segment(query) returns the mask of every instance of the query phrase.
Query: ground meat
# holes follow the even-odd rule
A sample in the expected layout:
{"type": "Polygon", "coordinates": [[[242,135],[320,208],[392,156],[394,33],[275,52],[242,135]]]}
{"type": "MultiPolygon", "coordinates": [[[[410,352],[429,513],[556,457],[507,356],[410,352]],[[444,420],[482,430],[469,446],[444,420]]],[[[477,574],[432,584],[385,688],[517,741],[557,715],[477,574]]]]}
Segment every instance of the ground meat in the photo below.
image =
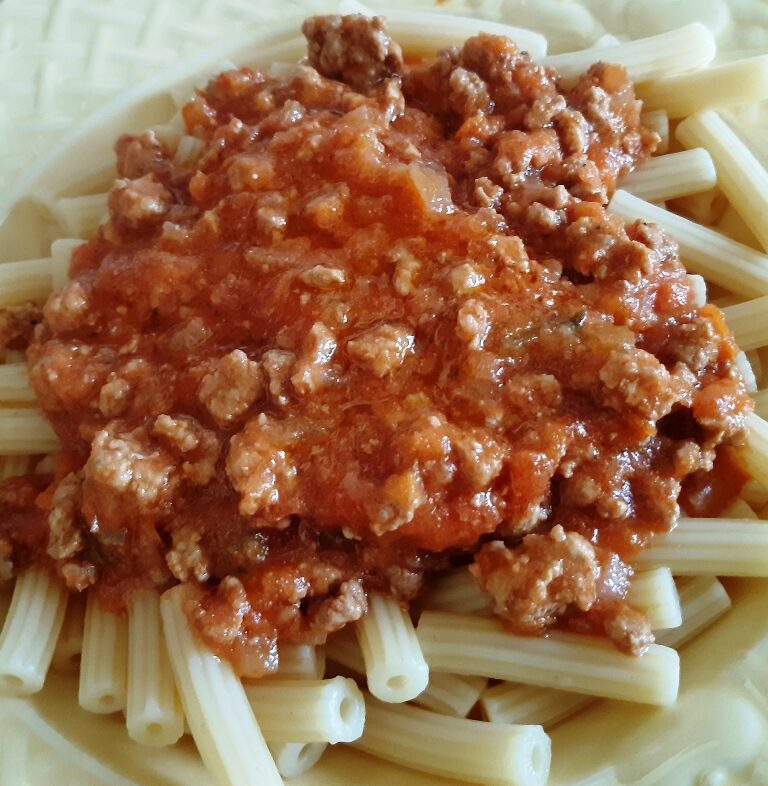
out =
{"type": "Polygon", "coordinates": [[[527,535],[517,549],[507,549],[503,543],[496,541],[481,547],[470,570],[480,586],[493,597],[495,612],[509,622],[513,630],[524,633],[539,631],[548,626],[570,606],[588,612],[597,599],[599,568],[593,546],[577,533],[567,533],[558,524],[546,535],[527,535]]]}
{"type": "Polygon", "coordinates": [[[161,222],[169,210],[172,200],[172,196],[162,183],[160,183],[154,175],[150,174],[134,180],[121,179],[117,180],[109,197],[109,205],[110,213],[113,219],[135,227],[148,223],[161,222]]]}
{"type": "MultiPolygon", "coordinates": [[[[323,641],[328,632],[361,617],[368,591],[389,592],[405,603],[418,594],[424,570],[475,559],[473,571],[515,631],[538,634],[550,626],[609,636],[624,650],[637,653],[649,642],[645,621],[624,603],[633,554],[676,521],[682,484],[688,506],[701,511],[717,477],[722,445],[739,442],[750,405],[736,361],[737,349],[718,309],[700,305],[673,240],[651,224],[623,222],[605,208],[618,179],[647,158],[658,140],[640,124],[641,105],[623,68],[600,63],[568,82],[502,37],[483,34],[407,66],[379,17],[317,17],[306,22],[310,61],[278,70],[231,69],[211,79],[182,110],[190,162],[149,133],[121,138],[116,145],[118,180],[110,196],[110,221],[72,256],[71,282],[51,297],[42,315],[29,308],[3,314],[0,331],[5,347],[28,348],[30,381],[64,448],[53,479],[34,475],[0,484],[0,575],[36,563],[58,572],[72,589],[90,587],[108,607],[123,611],[134,589],[187,584],[190,618],[204,640],[246,675],[274,671],[280,642],[323,641]]],[[[726,485],[732,493],[744,478],[734,472],[726,485]]]]}
{"type": "Polygon", "coordinates": [[[54,493],[48,518],[49,532],[48,552],[51,557],[59,560],[68,559],[76,555],[83,548],[83,538],[78,526],[78,520],[77,516],[81,498],[82,477],[75,473],[70,473],[58,485],[54,493]]]}
{"type": "Polygon", "coordinates": [[[364,90],[372,87],[386,78],[399,74],[403,66],[402,49],[390,38],[385,20],[379,16],[369,17],[354,15],[340,16],[313,17],[305,21],[302,30],[308,41],[309,61],[322,75],[334,79],[341,79],[357,89],[364,90]]]}
{"type": "Polygon", "coordinates": [[[242,350],[236,349],[221,359],[214,370],[203,378],[198,394],[201,401],[217,421],[224,423],[231,421],[245,413],[263,393],[262,371],[258,362],[250,360],[242,350]]]}
{"type": "Polygon", "coordinates": [[[16,350],[24,350],[31,339],[34,328],[42,319],[42,312],[38,305],[24,304],[6,309],[0,309],[0,349],[3,353],[9,349],[16,350]]]}
{"type": "Polygon", "coordinates": [[[625,603],[617,603],[611,608],[610,613],[605,616],[604,631],[620,650],[633,655],[642,655],[655,640],[647,616],[643,613],[629,606],[625,603]]]}
{"type": "Polygon", "coordinates": [[[347,352],[354,361],[368,369],[377,377],[382,377],[391,373],[402,365],[406,357],[414,351],[414,337],[408,329],[402,326],[392,325],[381,325],[347,342],[346,348],[347,352]]]}

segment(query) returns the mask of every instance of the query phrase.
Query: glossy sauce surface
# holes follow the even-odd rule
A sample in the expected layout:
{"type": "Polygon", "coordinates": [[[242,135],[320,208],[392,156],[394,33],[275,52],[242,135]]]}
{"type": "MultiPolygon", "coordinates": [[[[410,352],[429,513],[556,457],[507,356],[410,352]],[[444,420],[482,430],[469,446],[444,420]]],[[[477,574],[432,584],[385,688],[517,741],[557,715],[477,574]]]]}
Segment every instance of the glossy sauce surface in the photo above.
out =
{"type": "Polygon", "coordinates": [[[716,308],[698,307],[673,242],[654,227],[624,224],[603,209],[617,179],[651,154],[655,139],[638,124],[640,107],[621,68],[599,64],[568,90],[504,39],[482,35],[426,64],[405,65],[380,21],[320,18],[307,23],[311,63],[275,76],[246,69],[220,74],[184,109],[190,157],[166,150],[152,134],[120,139],[109,226],[75,255],[71,283],[50,299],[29,351],[31,379],[67,450],[53,486],[30,513],[29,489],[3,503],[15,514],[0,526],[16,565],[41,558],[23,539],[36,531],[49,560],[75,590],[94,584],[106,601],[119,607],[134,586],[188,581],[200,587],[200,602],[190,611],[202,635],[248,674],[275,668],[277,639],[316,641],[364,613],[366,588],[383,588],[406,600],[418,593],[423,571],[479,556],[472,570],[515,630],[534,633],[558,622],[578,630],[604,629],[624,650],[640,651],[651,636],[643,620],[623,602],[632,551],[674,523],[682,479],[711,469],[717,444],[739,438],[748,401],[733,361],[736,349],[716,308]]]}

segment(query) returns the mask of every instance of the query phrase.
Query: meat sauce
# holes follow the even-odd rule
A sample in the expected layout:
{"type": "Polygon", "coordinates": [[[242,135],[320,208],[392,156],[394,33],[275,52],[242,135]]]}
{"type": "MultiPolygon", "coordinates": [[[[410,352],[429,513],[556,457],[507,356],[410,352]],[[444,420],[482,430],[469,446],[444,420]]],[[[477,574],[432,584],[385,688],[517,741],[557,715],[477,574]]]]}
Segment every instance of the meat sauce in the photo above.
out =
{"type": "Polygon", "coordinates": [[[737,350],[718,309],[698,306],[674,242],[653,225],[623,222],[605,210],[617,180],[650,156],[658,139],[640,124],[640,104],[622,67],[598,63],[569,87],[505,38],[481,34],[425,63],[405,64],[382,19],[351,16],[307,19],[308,62],[273,73],[245,67],[215,76],[183,109],[191,155],[174,155],[153,132],[119,139],[109,223],[74,255],[70,283],[50,298],[28,349],[31,384],[64,445],[54,477],[9,481],[0,495],[0,557],[6,565],[47,564],[75,591],[91,587],[111,608],[122,608],[134,588],[186,582],[198,588],[189,615],[202,638],[249,676],[275,670],[279,641],[318,641],[365,613],[367,591],[377,587],[407,602],[418,594],[425,574],[466,562],[514,631],[538,634],[553,625],[603,632],[625,651],[639,653],[653,640],[646,618],[624,602],[633,552],[675,524],[682,481],[706,485],[718,445],[740,440],[750,404],[734,360],[737,350]]]}

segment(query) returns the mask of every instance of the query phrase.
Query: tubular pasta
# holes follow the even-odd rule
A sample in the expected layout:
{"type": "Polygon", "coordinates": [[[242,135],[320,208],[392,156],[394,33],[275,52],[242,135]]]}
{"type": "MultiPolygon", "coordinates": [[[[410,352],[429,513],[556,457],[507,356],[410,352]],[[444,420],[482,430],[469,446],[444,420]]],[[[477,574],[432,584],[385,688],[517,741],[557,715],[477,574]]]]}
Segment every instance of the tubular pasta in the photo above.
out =
{"type": "Polygon", "coordinates": [[[16,456],[4,456],[0,465],[0,480],[6,480],[9,478],[24,475],[30,471],[31,461],[31,456],[14,455],[16,456]]]}
{"type": "Polygon", "coordinates": [[[643,656],[631,658],[616,650],[611,642],[603,639],[556,631],[549,632],[547,638],[516,636],[506,631],[499,621],[439,612],[425,611],[420,619],[418,633],[425,656],[432,669],[452,673],[478,675],[535,685],[569,690],[580,693],[652,704],[671,704],[677,696],[679,673],[679,660],[675,650],[653,644],[643,656]]]}
{"type": "Polygon", "coordinates": [[[278,671],[273,675],[262,677],[261,681],[293,679],[313,679],[318,680],[323,678],[325,671],[325,648],[308,644],[280,644],[278,656],[278,671]]]}
{"type": "MultiPolygon", "coordinates": [[[[541,63],[554,68],[565,78],[574,78],[586,71],[598,59],[603,62],[614,63],[624,66],[633,80],[637,82],[659,78],[668,74],[702,67],[710,63],[715,56],[716,46],[711,32],[701,23],[695,22],[684,27],[654,36],[600,48],[599,59],[591,49],[541,58],[541,63]]],[[[645,107],[646,110],[664,108],[663,103],[645,107]]]]}
{"type": "Polygon", "coordinates": [[[427,687],[429,676],[429,669],[422,653],[419,641],[408,613],[400,605],[396,599],[373,591],[368,597],[368,611],[356,624],[356,631],[364,661],[368,687],[372,694],[383,701],[402,702],[415,698],[427,687]]]}
{"type": "Polygon", "coordinates": [[[480,705],[487,720],[496,723],[540,724],[545,727],[553,725],[579,711],[594,701],[592,697],[561,690],[542,688],[534,686],[502,682],[485,690],[480,697],[480,705]]]}
{"type": "Polygon", "coordinates": [[[352,742],[361,736],[365,720],[365,704],[362,694],[354,680],[340,676],[325,680],[292,680],[264,682],[260,680],[244,683],[245,691],[259,726],[266,740],[271,743],[352,742]]]}
{"type": "Polygon", "coordinates": [[[717,180],[714,164],[710,155],[703,147],[650,158],[639,168],[621,180],[621,187],[635,196],[651,202],[657,202],[703,191],[714,186],[717,180]]]}
{"type": "Polygon", "coordinates": [[[63,231],[69,236],[81,238],[89,238],[93,237],[104,220],[108,216],[107,193],[100,193],[91,195],[61,199],[55,202],[52,207],[53,216],[63,231]]]}
{"type": "Polygon", "coordinates": [[[670,647],[680,647],[689,641],[710,625],[730,608],[731,601],[722,585],[716,578],[707,575],[678,581],[678,590],[683,611],[683,624],[677,628],[666,630],[659,635],[658,642],[670,647]]]}
{"type": "Polygon", "coordinates": [[[414,699],[414,703],[438,713],[455,717],[466,717],[477,702],[488,682],[484,677],[460,676],[450,674],[432,673],[426,690],[414,699]]]}
{"type": "Polygon", "coordinates": [[[664,629],[678,627],[682,622],[682,615],[678,593],[671,571],[668,566],[641,571],[637,571],[631,580],[627,601],[631,605],[643,611],[647,615],[653,630],[664,629]]]}
{"type": "Polygon", "coordinates": [[[753,413],[747,416],[747,440],[745,444],[737,448],[738,455],[747,473],[764,488],[768,487],[768,422],[757,415],[753,413]]]}
{"type": "Polygon", "coordinates": [[[367,720],[364,734],[354,746],[367,753],[422,771],[468,783],[481,783],[499,786],[543,786],[547,783],[551,754],[550,740],[540,726],[505,725],[443,716],[413,706],[385,704],[367,696],[367,720]]]}
{"type": "Polygon", "coordinates": [[[668,153],[670,138],[669,119],[667,113],[663,110],[653,110],[655,111],[643,112],[641,116],[641,123],[647,128],[657,133],[659,137],[659,141],[655,153],[657,155],[662,155],[668,153]]]}
{"type": "Polygon", "coordinates": [[[106,611],[100,605],[95,595],[90,593],[86,602],[78,698],[81,707],[95,713],[105,714],[123,710],[126,705],[127,657],[128,641],[128,622],[125,616],[106,611]]]}
{"type": "Polygon", "coordinates": [[[326,655],[327,659],[358,675],[365,676],[365,665],[360,647],[355,633],[351,628],[347,627],[329,637],[326,643],[326,655]]]}
{"type": "Polygon", "coordinates": [[[141,744],[157,747],[173,744],[184,734],[184,718],[162,632],[159,597],[155,591],[140,591],[133,594],[130,600],[128,619],[128,649],[126,723],[129,736],[141,744]]]}
{"type": "Polygon", "coordinates": [[[617,190],[608,208],[627,222],[639,220],[657,224],[677,240],[681,255],[691,272],[702,274],[707,280],[735,293],[749,297],[768,294],[768,257],[725,237],[716,231],[701,226],[689,220],[657,207],[622,190],[617,190]]]}
{"type": "Polygon", "coordinates": [[[0,403],[35,403],[36,399],[34,393],[30,387],[26,363],[7,363],[0,366],[0,403]]]}
{"type": "Polygon", "coordinates": [[[17,578],[10,605],[0,637],[0,693],[18,696],[36,693],[42,688],[51,662],[56,642],[63,623],[69,594],[62,584],[40,569],[29,568],[17,578]]]}
{"type": "Polygon", "coordinates": [[[739,105],[762,101],[768,98],[768,54],[674,76],[658,75],[664,77],[652,82],[636,85],[636,95],[643,101],[644,110],[665,109],[670,118],[685,117],[705,108],[739,105]]]}
{"type": "Polygon", "coordinates": [[[768,249],[768,173],[757,158],[715,111],[707,110],[687,118],[678,125],[675,133],[678,140],[687,147],[703,145],[710,151],[717,169],[718,185],[764,249],[768,249]]]}
{"type": "Polygon", "coordinates": [[[724,307],[723,312],[729,327],[733,333],[737,343],[742,350],[747,351],[761,347],[768,343],[768,296],[767,296],[724,307]]]}
{"type": "Polygon", "coordinates": [[[270,743],[268,747],[280,774],[286,778],[295,778],[310,770],[320,759],[327,748],[327,743],[282,743],[274,744],[270,743]]]}
{"type": "Polygon", "coordinates": [[[48,453],[57,450],[59,446],[59,439],[40,409],[8,409],[2,408],[0,412],[0,454],[29,456],[33,454],[48,453]]]}
{"type": "Polygon", "coordinates": [[[52,667],[58,672],[65,674],[78,674],[80,667],[84,627],[85,607],[85,598],[83,594],[77,594],[70,598],[67,608],[62,628],[57,640],[52,660],[52,667]]]}
{"type": "Polygon", "coordinates": [[[755,413],[760,417],[764,419],[768,416],[768,389],[757,391],[753,396],[755,403],[755,413]]]}
{"type": "Polygon", "coordinates": [[[201,644],[189,627],[183,607],[189,595],[186,587],[179,585],[164,593],[161,599],[161,612],[166,643],[176,682],[190,729],[204,763],[217,781],[226,786],[281,786],[282,781],[250,707],[243,687],[229,663],[221,660],[201,644]]]}
{"type": "Polygon", "coordinates": [[[466,568],[460,568],[439,577],[431,583],[423,599],[423,607],[435,610],[449,610],[457,613],[474,614],[472,613],[486,614],[490,613],[492,606],[492,598],[485,592],[480,587],[466,568]]]}
{"type": "Polygon", "coordinates": [[[730,519],[710,519],[682,518],[671,532],[656,537],[650,547],[642,551],[635,559],[636,566],[666,565],[677,575],[768,576],[768,523],[730,519]]]}

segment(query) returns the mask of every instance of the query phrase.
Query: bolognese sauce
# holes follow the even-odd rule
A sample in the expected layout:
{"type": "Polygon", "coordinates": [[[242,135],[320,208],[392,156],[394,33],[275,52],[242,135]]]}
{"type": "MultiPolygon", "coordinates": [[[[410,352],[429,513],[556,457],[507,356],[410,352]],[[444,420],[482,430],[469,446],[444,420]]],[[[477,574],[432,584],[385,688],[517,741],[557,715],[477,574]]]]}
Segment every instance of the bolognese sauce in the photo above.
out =
{"type": "Polygon", "coordinates": [[[13,479],[0,487],[0,558],[7,568],[44,563],[76,591],[92,588],[110,608],[122,608],[133,589],[185,582],[198,588],[189,614],[200,637],[249,676],[275,670],[281,641],[318,642],[366,612],[366,592],[377,588],[410,602],[430,572],[466,563],[513,631],[536,634],[554,625],[606,634],[625,652],[641,653],[653,639],[646,617],[625,602],[632,553],[676,524],[683,482],[704,490],[720,446],[741,440],[750,403],[734,359],[738,351],[718,309],[698,304],[673,240],[651,224],[622,222],[605,208],[618,179],[651,156],[658,138],[642,126],[632,84],[621,66],[599,63],[570,85],[502,37],[481,34],[427,62],[406,63],[381,18],[331,16],[306,20],[309,60],[294,67],[230,70],[213,78],[182,110],[195,156],[174,155],[152,131],[119,139],[109,222],[73,256],[70,281],[50,298],[27,349],[32,385],[63,446],[54,475],[13,479]]]}

